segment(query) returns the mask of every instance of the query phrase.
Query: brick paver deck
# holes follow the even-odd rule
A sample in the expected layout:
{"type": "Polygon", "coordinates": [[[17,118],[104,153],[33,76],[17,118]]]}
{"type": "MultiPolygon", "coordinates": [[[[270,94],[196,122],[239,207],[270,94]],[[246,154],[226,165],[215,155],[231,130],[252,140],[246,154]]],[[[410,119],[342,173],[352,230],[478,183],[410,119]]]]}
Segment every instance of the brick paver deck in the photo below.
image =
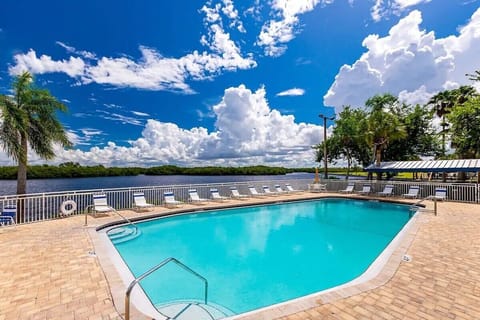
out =
{"type": "MultiPolygon", "coordinates": [[[[438,205],[438,217],[430,213],[422,213],[418,219],[418,227],[411,232],[411,238],[403,248],[413,259],[409,262],[388,263],[383,272],[375,279],[352,289],[348,293],[322,295],[303,304],[287,305],[243,318],[248,319],[281,319],[285,320],[338,319],[480,319],[480,205],[445,202],[438,205]]],[[[116,277],[111,275],[114,270],[103,270],[97,257],[93,253],[96,249],[91,234],[92,228],[118,218],[114,216],[98,218],[89,218],[89,227],[84,227],[84,216],[74,216],[62,219],[18,226],[14,228],[0,228],[0,320],[23,319],[122,319],[124,290],[110,280],[116,277]]],[[[319,194],[304,193],[296,197],[315,197],[319,194]]],[[[140,214],[130,211],[122,211],[131,218],[140,214]]],[[[157,208],[156,212],[168,212],[163,208],[157,208]]],[[[247,202],[231,200],[231,204],[247,202]]],[[[256,199],[251,201],[265,201],[256,199]]]]}

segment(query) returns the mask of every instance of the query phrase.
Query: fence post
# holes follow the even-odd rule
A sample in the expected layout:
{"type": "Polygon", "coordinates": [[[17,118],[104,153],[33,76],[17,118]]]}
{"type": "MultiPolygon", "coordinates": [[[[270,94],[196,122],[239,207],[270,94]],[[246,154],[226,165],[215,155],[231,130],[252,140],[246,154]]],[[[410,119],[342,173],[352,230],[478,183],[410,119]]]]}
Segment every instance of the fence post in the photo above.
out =
{"type": "Polygon", "coordinates": [[[42,220],[45,220],[45,193],[42,193],[42,220]]]}

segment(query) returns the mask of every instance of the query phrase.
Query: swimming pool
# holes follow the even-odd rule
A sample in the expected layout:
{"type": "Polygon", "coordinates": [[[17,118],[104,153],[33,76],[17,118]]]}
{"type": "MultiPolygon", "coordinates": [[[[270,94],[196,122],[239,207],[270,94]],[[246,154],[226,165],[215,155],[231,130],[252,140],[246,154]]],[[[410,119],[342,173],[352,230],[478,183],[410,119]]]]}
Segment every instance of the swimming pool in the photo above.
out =
{"type": "MultiPolygon", "coordinates": [[[[343,284],[361,275],[371,264],[409,220],[410,214],[409,207],[404,205],[347,199],[329,199],[295,202],[192,213],[137,223],[141,235],[124,242],[122,237],[112,241],[135,278],[165,259],[174,257],[208,280],[208,304],[215,308],[216,318],[242,313],[296,298],[343,284]]],[[[150,301],[164,313],[168,313],[186,301],[202,302],[204,298],[204,284],[198,278],[175,263],[169,263],[140,283],[150,301]]]]}

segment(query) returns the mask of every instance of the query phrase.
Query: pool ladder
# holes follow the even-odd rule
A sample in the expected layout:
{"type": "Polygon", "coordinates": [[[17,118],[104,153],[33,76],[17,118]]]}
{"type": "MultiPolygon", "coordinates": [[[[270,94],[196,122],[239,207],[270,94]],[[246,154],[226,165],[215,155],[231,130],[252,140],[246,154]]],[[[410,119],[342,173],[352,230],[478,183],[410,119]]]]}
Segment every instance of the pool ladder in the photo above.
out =
{"type": "MultiPolygon", "coordinates": [[[[130,296],[133,289],[139,282],[153,273],[166,265],[172,261],[204,282],[204,304],[207,305],[208,291],[208,283],[207,279],[202,276],[177,259],[172,257],[171,257],[164,260],[154,267],[144,273],[132,281],[128,287],[125,296],[125,320],[130,320],[130,296]]],[[[175,317],[179,317],[178,313],[175,317]]],[[[183,310],[180,314],[184,311],[183,310]]]]}

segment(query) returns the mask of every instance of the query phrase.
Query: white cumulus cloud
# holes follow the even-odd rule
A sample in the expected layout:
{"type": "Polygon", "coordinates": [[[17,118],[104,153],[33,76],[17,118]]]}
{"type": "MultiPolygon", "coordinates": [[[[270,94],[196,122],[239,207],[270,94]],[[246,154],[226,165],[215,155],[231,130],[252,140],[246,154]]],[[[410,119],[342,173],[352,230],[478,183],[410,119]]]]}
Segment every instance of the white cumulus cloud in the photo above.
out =
{"type": "Polygon", "coordinates": [[[283,54],[287,48],[286,43],[290,42],[295,36],[297,32],[299,20],[298,16],[307,12],[311,11],[319,4],[325,5],[334,2],[330,0],[272,0],[271,5],[276,17],[266,22],[262,27],[256,43],[263,48],[267,56],[279,56],[283,54]]]}
{"type": "Polygon", "coordinates": [[[29,71],[35,74],[54,73],[63,73],[78,80],[77,84],[84,84],[95,83],[121,87],[131,87],[150,90],[162,90],[186,93],[195,93],[188,84],[188,80],[202,80],[209,79],[227,71],[255,68],[257,64],[251,53],[242,54],[240,47],[231,39],[230,34],[225,31],[223,27],[220,12],[231,20],[231,25],[236,27],[243,33],[244,29],[232,0],[223,0],[223,4],[212,8],[204,6],[201,10],[205,15],[208,33],[201,38],[201,43],[209,49],[202,52],[195,50],[181,57],[165,57],[155,49],[144,46],[139,46],[140,58],[134,59],[124,55],[117,57],[98,57],[93,53],[77,49],[59,41],[55,42],[66,50],[71,56],[67,59],[57,60],[47,55],[38,56],[35,50],[31,48],[28,52],[14,55],[15,64],[9,68],[10,74],[16,75],[24,71],[29,71]]]}
{"type": "Polygon", "coordinates": [[[46,55],[37,56],[34,50],[30,49],[26,54],[16,54],[14,57],[15,65],[10,67],[9,70],[10,74],[17,75],[27,70],[35,74],[40,74],[58,72],[62,72],[71,77],[77,77],[82,76],[85,72],[86,65],[82,58],[76,57],[71,57],[67,60],[61,60],[55,61],[50,56],[46,55]]]}
{"type": "Polygon", "coordinates": [[[334,106],[338,109],[345,105],[362,106],[369,97],[386,92],[407,97],[409,101],[424,102],[433,94],[439,91],[470,83],[465,74],[480,69],[480,13],[478,9],[467,24],[459,29],[459,34],[437,39],[433,31],[428,32],[419,28],[422,21],[421,13],[417,10],[413,11],[390,29],[388,35],[381,37],[375,34],[367,36],[363,41],[363,45],[367,50],[354,64],[342,66],[333,83],[324,97],[324,105],[334,106]]]}
{"type": "Polygon", "coordinates": [[[276,96],[301,96],[305,94],[305,90],[300,88],[294,88],[290,89],[277,93],[276,96]]]}
{"type": "Polygon", "coordinates": [[[391,15],[399,15],[403,12],[408,8],[424,3],[430,2],[431,0],[376,0],[371,10],[371,15],[373,20],[377,22],[391,15]]]}
{"type": "MultiPolygon", "coordinates": [[[[72,161],[84,164],[100,164],[111,166],[155,165],[163,164],[194,165],[224,165],[241,166],[262,164],[295,167],[312,166],[314,162],[314,152],[310,147],[320,142],[323,137],[323,127],[313,124],[297,123],[293,115],[283,115],[277,110],[270,107],[266,98],[266,91],[263,87],[253,91],[241,85],[226,89],[220,102],[212,107],[215,120],[215,128],[211,133],[205,128],[199,127],[184,129],[175,124],[149,119],[144,126],[141,136],[131,141],[129,146],[120,146],[112,142],[103,147],[94,147],[87,151],[76,149],[57,151],[56,163],[72,161]]],[[[73,133],[75,140],[82,143],[104,134],[100,129],[84,128],[77,134],[73,133]]],[[[127,121],[114,114],[104,114],[115,121],[127,121]]],[[[0,165],[5,157],[0,155],[0,165]]]]}

